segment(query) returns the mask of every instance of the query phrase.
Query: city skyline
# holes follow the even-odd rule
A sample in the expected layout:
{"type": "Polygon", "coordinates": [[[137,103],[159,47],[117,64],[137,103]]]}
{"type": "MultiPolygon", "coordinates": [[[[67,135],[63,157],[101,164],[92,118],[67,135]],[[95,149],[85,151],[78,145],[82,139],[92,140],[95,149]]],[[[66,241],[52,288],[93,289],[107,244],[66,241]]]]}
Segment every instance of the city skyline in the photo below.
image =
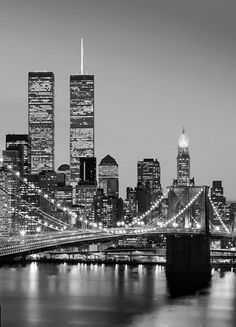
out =
{"type": "Polygon", "coordinates": [[[27,133],[27,75],[29,71],[45,68],[55,73],[56,161],[55,169],[65,163],[69,163],[69,76],[80,68],[80,37],[84,38],[85,45],[84,68],[95,76],[96,92],[95,145],[98,162],[108,153],[119,163],[120,193],[124,196],[126,186],[135,186],[137,182],[136,173],[137,161],[147,158],[157,158],[161,166],[161,181],[163,188],[171,183],[176,174],[177,141],[183,125],[190,140],[191,174],[195,179],[196,185],[205,184],[210,186],[213,180],[222,180],[227,199],[235,199],[234,182],[233,176],[236,158],[233,150],[235,145],[234,128],[235,115],[234,108],[235,99],[234,88],[236,77],[234,61],[235,54],[234,33],[234,3],[228,2],[227,6],[215,1],[199,1],[195,7],[193,2],[179,1],[178,5],[171,1],[133,1],[127,2],[103,1],[69,1],[71,6],[65,6],[63,2],[50,0],[32,4],[28,1],[4,1],[0,13],[3,22],[1,36],[3,48],[1,67],[3,74],[0,82],[2,123],[1,127],[1,150],[4,149],[5,134],[27,133]],[[32,45],[32,36],[37,36],[37,42],[32,45]],[[20,57],[16,49],[25,54],[20,57]],[[140,12],[142,19],[137,18],[140,12]]]}

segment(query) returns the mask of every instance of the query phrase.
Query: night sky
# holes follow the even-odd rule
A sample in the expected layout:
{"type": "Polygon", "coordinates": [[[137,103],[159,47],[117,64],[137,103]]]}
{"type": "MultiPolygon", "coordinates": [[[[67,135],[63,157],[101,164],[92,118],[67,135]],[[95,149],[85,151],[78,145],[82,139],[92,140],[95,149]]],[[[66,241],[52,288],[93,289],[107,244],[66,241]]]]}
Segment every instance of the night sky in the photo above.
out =
{"type": "Polygon", "coordinates": [[[177,173],[176,162],[178,138],[183,126],[190,140],[191,174],[195,179],[197,185],[211,185],[212,180],[223,180],[224,189],[228,200],[236,199],[235,181],[236,157],[236,112],[235,108],[236,100],[236,0],[61,0],[1,0],[0,5],[0,103],[1,113],[0,136],[0,150],[5,148],[5,134],[10,133],[27,133],[27,93],[28,71],[46,70],[55,72],[56,90],[55,106],[56,136],[56,168],[63,163],[69,163],[69,76],[80,70],[80,37],[84,38],[84,58],[85,72],[95,75],[95,151],[98,162],[108,153],[119,162],[120,192],[124,197],[126,186],[135,186],[137,182],[137,161],[146,158],[157,158],[161,165],[161,177],[163,188],[171,184],[177,173]]]}

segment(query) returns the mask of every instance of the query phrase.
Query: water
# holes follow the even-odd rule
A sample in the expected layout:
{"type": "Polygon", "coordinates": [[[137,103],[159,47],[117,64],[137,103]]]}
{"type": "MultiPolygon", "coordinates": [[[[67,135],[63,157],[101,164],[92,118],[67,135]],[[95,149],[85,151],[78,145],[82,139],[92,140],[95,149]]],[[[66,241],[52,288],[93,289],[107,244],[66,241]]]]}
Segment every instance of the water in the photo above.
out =
{"type": "Polygon", "coordinates": [[[196,294],[173,297],[168,293],[164,269],[157,266],[146,266],[140,265],[135,267],[123,266],[88,265],[84,264],[74,265],[61,264],[57,265],[31,263],[26,266],[0,267],[0,301],[2,308],[2,327],[16,326],[25,327],[31,326],[36,327],[68,327],[72,326],[91,327],[111,327],[115,326],[126,327],[191,327],[231,327],[236,326],[236,276],[234,272],[214,272],[211,285],[207,288],[197,292],[196,294]]]}

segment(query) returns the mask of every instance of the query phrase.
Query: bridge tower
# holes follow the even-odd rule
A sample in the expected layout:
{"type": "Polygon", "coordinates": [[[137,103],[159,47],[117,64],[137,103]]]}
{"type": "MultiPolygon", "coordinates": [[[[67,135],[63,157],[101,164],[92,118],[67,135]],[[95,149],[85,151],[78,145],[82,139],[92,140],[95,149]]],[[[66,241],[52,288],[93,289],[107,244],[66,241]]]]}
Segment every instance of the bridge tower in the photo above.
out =
{"type": "Polygon", "coordinates": [[[210,280],[211,273],[210,260],[209,220],[209,203],[208,196],[209,186],[173,186],[169,188],[168,201],[168,221],[171,221],[169,228],[171,224],[176,228],[176,232],[167,236],[167,254],[166,273],[168,281],[171,287],[185,287],[189,288],[201,286],[210,280]],[[175,220],[171,217],[177,217],[175,220]]]}

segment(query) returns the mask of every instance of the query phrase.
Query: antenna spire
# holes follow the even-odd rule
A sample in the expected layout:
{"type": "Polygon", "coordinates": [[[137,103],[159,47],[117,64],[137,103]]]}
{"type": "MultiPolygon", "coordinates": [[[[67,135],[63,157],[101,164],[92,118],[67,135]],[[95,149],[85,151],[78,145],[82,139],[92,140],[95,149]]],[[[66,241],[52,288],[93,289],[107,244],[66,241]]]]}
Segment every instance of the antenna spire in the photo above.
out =
{"type": "Polygon", "coordinates": [[[83,70],[84,62],[83,64],[84,59],[83,61],[84,57],[84,53],[83,42],[83,38],[81,38],[81,75],[85,74],[84,73],[83,70]]]}

